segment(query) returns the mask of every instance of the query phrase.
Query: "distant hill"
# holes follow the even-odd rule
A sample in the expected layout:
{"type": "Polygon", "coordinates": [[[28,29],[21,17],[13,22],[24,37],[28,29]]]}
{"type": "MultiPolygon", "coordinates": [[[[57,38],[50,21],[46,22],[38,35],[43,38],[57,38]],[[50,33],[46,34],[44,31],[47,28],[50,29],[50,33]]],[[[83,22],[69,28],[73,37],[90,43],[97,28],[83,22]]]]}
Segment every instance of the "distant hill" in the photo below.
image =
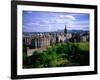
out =
{"type": "MultiPolygon", "coordinates": [[[[46,32],[23,32],[23,35],[35,34],[40,33],[55,33],[64,32],[64,30],[56,30],[58,31],[46,32]]],[[[68,33],[79,33],[84,32],[88,32],[90,31],[80,30],[67,30],[68,33]]]]}
{"type": "MultiPolygon", "coordinates": [[[[73,33],[78,32],[90,32],[86,30],[67,30],[67,32],[73,33]]],[[[56,30],[58,31],[54,31],[57,32],[64,32],[64,30],[56,30]]]]}

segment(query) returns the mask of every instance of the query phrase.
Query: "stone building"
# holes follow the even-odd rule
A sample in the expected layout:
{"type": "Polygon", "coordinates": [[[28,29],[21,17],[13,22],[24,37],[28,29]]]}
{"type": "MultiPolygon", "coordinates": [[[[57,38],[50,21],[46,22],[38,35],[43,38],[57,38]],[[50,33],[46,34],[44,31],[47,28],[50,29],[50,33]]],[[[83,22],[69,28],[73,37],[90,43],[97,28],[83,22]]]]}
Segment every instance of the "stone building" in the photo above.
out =
{"type": "Polygon", "coordinates": [[[48,45],[49,47],[50,43],[50,37],[48,36],[30,36],[28,37],[24,37],[23,40],[23,44],[26,44],[27,46],[27,56],[31,56],[34,52],[35,51],[41,51],[46,49],[48,45]]]}
{"type": "Polygon", "coordinates": [[[33,49],[37,48],[41,48],[41,47],[50,45],[50,37],[48,36],[39,36],[33,37],[35,36],[31,36],[27,37],[24,37],[23,39],[23,43],[27,45],[28,46],[33,49]]]}

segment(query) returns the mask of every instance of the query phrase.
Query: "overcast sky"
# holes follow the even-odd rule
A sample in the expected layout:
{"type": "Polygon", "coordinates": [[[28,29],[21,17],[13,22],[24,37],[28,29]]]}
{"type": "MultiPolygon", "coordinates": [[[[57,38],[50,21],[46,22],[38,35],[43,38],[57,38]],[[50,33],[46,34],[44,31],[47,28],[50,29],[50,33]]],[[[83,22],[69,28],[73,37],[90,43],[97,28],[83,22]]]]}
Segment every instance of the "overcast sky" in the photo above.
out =
{"type": "Polygon", "coordinates": [[[90,24],[90,15],[85,13],[81,14],[83,13],[75,13],[59,12],[46,12],[40,11],[42,12],[38,11],[23,11],[22,18],[23,19],[22,24],[23,28],[23,32],[44,32],[51,31],[64,30],[66,24],[68,30],[89,30],[90,24]]]}

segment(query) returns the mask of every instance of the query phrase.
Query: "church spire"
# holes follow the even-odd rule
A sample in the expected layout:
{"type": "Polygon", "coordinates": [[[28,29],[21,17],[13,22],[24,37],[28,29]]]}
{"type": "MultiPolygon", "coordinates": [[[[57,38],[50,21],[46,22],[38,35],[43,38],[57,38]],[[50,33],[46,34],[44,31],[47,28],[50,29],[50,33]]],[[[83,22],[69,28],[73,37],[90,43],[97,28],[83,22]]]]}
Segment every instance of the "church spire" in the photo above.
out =
{"type": "Polygon", "coordinates": [[[65,24],[64,34],[65,33],[66,34],[67,33],[67,29],[65,24]]]}

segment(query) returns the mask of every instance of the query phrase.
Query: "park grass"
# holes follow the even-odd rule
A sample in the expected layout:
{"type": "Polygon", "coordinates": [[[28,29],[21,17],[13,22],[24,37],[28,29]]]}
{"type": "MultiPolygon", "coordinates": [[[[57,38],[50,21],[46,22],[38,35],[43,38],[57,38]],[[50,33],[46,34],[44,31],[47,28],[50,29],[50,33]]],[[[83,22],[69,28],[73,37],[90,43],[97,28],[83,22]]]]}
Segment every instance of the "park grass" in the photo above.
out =
{"type": "Polygon", "coordinates": [[[74,44],[78,45],[79,49],[80,49],[84,51],[89,51],[90,48],[89,43],[90,42],[79,42],[81,43],[76,43],[74,44]]]}

